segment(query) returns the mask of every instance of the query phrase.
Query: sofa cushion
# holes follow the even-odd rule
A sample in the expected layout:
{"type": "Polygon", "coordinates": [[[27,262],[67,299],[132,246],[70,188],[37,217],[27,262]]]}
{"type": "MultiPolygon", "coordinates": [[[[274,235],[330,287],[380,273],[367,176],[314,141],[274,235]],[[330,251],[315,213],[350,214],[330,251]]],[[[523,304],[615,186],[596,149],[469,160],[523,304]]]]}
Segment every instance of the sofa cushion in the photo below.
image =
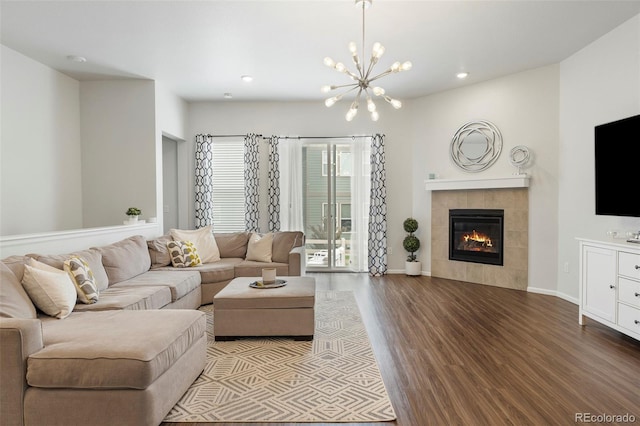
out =
{"type": "Polygon", "coordinates": [[[235,233],[213,233],[219,249],[221,258],[246,258],[247,246],[251,233],[247,232],[239,232],[235,233]]]}
{"type": "Polygon", "coordinates": [[[99,295],[94,276],[89,266],[85,260],[80,257],[74,256],[64,261],[64,269],[70,276],[75,286],[78,300],[82,303],[89,304],[94,303],[98,301],[99,295]]]}
{"type": "Polygon", "coordinates": [[[130,279],[149,270],[151,265],[150,255],[147,246],[146,239],[140,235],[136,235],[109,245],[97,248],[102,255],[102,261],[109,280],[109,285],[130,279]]]}
{"type": "Polygon", "coordinates": [[[4,262],[0,262],[0,317],[34,319],[37,317],[36,309],[19,280],[9,267],[4,262]]]}
{"type": "Polygon", "coordinates": [[[22,280],[24,271],[24,265],[29,261],[30,257],[21,255],[13,255],[2,259],[2,263],[4,263],[15,275],[19,282],[22,280]]]}
{"type": "Polygon", "coordinates": [[[167,244],[168,242],[173,241],[172,237],[169,235],[164,235],[155,239],[147,241],[147,244],[149,251],[151,263],[151,269],[171,265],[171,258],[167,244]]]}
{"type": "Polygon", "coordinates": [[[276,268],[276,276],[284,276],[288,275],[288,264],[284,263],[278,263],[274,262],[268,263],[246,260],[244,260],[235,266],[235,277],[262,277],[262,268],[276,268]]]}
{"type": "Polygon", "coordinates": [[[64,270],[64,261],[73,256],[81,257],[85,260],[91,269],[95,279],[97,287],[99,291],[106,289],[109,283],[109,279],[102,262],[102,255],[98,250],[94,248],[66,254],[51,255],[29,254],[28,256],[61,270],[64,270]]]}
{"type": "Polygon", "coordinates": [[[207,226],[194,230],[187,230],[171,229],[170,234],[175,241],[191,241],[195,246],[201,259],[202,263],[210,263],[220,260],[220,253],[214,236],[213,235],[211,226],[207,226]]]}
{"type": "Polygon", "coordinates": [[[120,287],[114,285],[105,290],[100,293],[100,299],[95,304],[77,304],[73,310],[78,312],[93,311],[116,310],[138,310],[159,309],[172,302],[171,289],[166,286],[128,286],[120,287]]]}
{"type": "Polygon", "coordinates": [[[22,282],[27,293],[33,302],[40,310],[46,314],[59,319],[64,319],[72,312],[77,298],[76,290],[71,278],[68,273],[43,263],[39,262],[31,258],[25,266],[22,282]]]}
{"type": "Polygon", "coordinates": [[[171,257],[171,263],[173,267],[180,268],[186,268],[200,265],[202,262],[195,246],[191,241],[171,241],[166,244],[171,257]]]}
{"type": "Polygon", "coordinates": [[[63,322],[43,321],[43,339],[45,347],[28,358],[27,381],[30,386],[50,388],[103,389],[145,389],[166,371],[197,341],[206,333],[206,319],[202,312],[190,310],[117,311],[84,313],[75,313],[63,322]]]}
{"type": "Polygon", "coordinates": [[[171,292],[171,301],[175,301],[185,296],[199,286],[201,282],[201,278],[199,273],[190,269],[189,271],[172,269],[163,271],[154,270],[146,272],[131,279],[119,283],[111,287],[113,289],[119,288],[124,289],[128,287],[149,286],[165,286],[169,288],[171,292]]]}
{"type": "Polygon", "coordinates": [[[272,247],[272,261],[274,262],[289,263],[289,254],[294,247],[301,246],[304,242],[304,233],[297,231],[283,231],[274,233],[272,247]]]}
{"type": "Polygon", "coordinates": [[[246,260],[262,262],[271,262],[272,258],[272,253],[273,233],[269,233],[262,235],[257,233],[253,233],[250,238],[248,243],[247,250],[246,260]]]}
{"type": "MultiPolygon", "coordinates": [[[[193,272],[199,272],[202,284],[215,283],[232,280],[235,276],[235,266],[244,261],[244,259],[234,258],[221,258],[221,260],[215,263],[203,264],[184,270],[184,269],[179,273],[193,272]]],[[[155,270],[159,271],[175,271],[176,269],[172,267],[163,267],[155,270]]],[[[264,267],[264,263],[260,265],[264,267]]]]}

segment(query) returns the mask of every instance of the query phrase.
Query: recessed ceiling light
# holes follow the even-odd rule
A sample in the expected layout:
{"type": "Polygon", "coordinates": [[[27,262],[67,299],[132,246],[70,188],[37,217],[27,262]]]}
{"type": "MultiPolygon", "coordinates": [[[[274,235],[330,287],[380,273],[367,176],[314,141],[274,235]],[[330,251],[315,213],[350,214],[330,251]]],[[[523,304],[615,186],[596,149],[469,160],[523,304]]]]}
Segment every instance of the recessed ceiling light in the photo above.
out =
{"type": "Polygon", "coordinates": [[[459,79],[465,79],[470,74],[467,72],[460,72],[456,74],[456,77],[459,79]]]}
{"type": "Polygon", "coordinates": [[[227,92],[225,93],[223,94],[225,95],[223,95],[225,99],[232,99],[232,97],[233,97],[231,93],[227,92]]]}
{"type": "Polygon", "coordinates": [[[242,75],[241,77],[242,81],[247,82],[251,82],[253,81],[253,77],[249,75],[242,75]]]}
{"type": "Polygon", "coordinates": [[[67,58],[70,61],[81,63],[82,63],[86,62],[86,58],[82,56],[72,55],[67,56],[67,58]]]}

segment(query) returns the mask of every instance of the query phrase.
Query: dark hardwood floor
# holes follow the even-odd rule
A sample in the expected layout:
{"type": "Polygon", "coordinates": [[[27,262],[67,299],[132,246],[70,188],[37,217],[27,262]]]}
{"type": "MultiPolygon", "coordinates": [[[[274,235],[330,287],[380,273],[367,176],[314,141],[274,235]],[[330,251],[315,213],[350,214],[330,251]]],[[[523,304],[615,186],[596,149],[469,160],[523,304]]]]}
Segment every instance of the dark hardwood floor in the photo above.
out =
{"type": "MultiPolygon", "coordinates": [[[[443,279],[397,275],[370,278],[367,274],[315,273],[318,290],[354,290],[388,393],[397,415],[396,425],[568,425],[576,423],[576,416],[629,415],[640,425],[640,342],[588,319],[585,326],[578,325],[578,306],[555,297],[443,279]]],[[[624,424],[613,418],[607,418],[600,424],[624,424]]]]}

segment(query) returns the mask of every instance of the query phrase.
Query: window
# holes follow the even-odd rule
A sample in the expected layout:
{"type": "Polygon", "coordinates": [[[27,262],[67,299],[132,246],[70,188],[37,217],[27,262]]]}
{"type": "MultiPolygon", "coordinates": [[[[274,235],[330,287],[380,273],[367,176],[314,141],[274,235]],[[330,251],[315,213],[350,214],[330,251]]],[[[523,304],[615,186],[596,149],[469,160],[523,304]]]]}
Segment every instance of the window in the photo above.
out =
{"type": "MultiPolygon", "coordinates": [[[[352,156],[349,146],[336,146],[336,176],[343,176],[347,177],[352,176],[352,171],[353,167],[352,162],[352,156]]],[[[322,164],[322,176],[327,176],[329,172],[328,155],[327,151],[323,149],[321,158],[322,164]]]]}
{"type": "Polygon", "coordinates": [[[236,232],[245,230],[245,197],[244,174],[244,144],[238,140],[215,139],[213,143],[213,194],[212,198],[213,208],[213,228],[215,232],[236,232]]]}

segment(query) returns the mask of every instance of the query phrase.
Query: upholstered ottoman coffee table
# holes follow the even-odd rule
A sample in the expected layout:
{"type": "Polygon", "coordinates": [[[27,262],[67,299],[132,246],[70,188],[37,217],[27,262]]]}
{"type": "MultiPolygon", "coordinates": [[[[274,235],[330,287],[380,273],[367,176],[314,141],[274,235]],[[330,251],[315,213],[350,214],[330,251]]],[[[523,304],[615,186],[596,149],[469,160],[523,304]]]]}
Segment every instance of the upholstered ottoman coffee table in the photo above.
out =
{"type": "Polygon", "coordinates": [[[213,297],[214,332],[215,340],[232,340],[239,337],[270,336],[283,336],[292,337],[296,340],[312,340],[315,327],[314,307],[315,303],[315,279],[311,277],[287,277],[278,277],[286,281],[286,285],[275,288],[250,288],[251,283],[261,280],[261,277],[240,277],[234,279],[213,297]]]}

